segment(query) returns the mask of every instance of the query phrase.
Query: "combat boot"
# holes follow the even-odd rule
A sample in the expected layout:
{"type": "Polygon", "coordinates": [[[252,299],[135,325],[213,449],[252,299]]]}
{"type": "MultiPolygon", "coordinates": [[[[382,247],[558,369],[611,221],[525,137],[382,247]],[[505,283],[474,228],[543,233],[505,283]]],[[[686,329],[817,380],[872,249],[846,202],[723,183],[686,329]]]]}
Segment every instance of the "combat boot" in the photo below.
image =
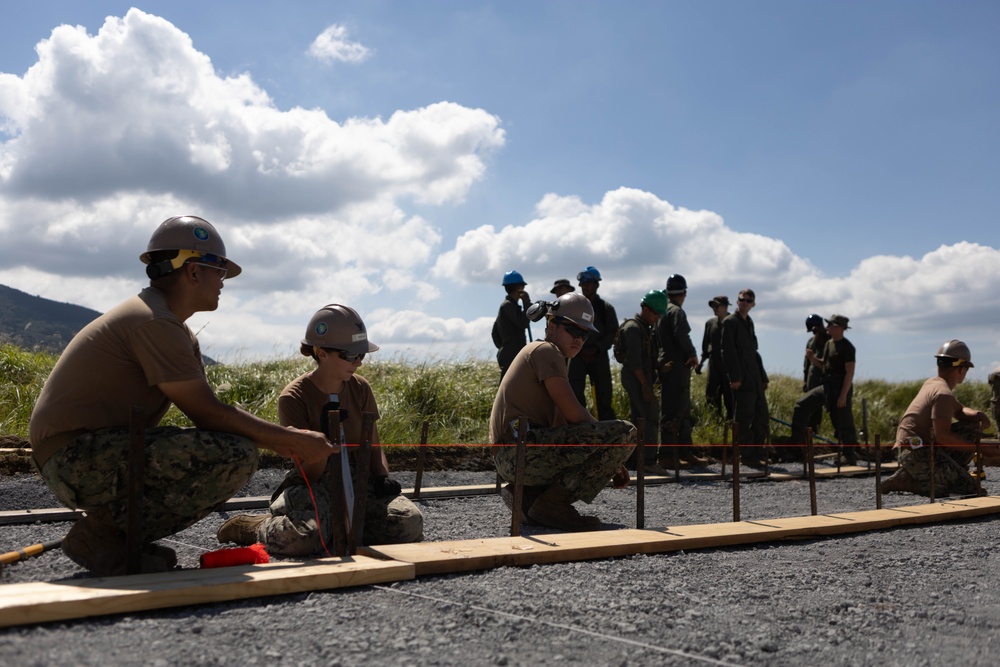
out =
{"type": "Polygon", "coordinates": [[[881,492],[885,493],[892,492],[905,492],[923,495],[923,491],[916,479],[911,476],[909,472],[901,468],[894,474],[881,482],[880,487],[881,492]]]}
{"type": "MultiPolygon", "coordinates": [[[[541,494],[544,489],[540,487],[524,486],[522,491],[521,520],[522,525],[526,525],[530,526],[537,525],[532,521],[528,515],[528,511],[535,501],[541,494]]],[[[514,489],[512,484],[506,484],[501,488],[500,495],[506,507],[513,513],[513,507],[514,489]]]]}
{"type": "MultiPolygon", "coordinates": [[[[126,573],[127,547],[125,534],[113,521],[109,514],[99,511],[89,512],[76,522],[62,541],[62,549],[65,555],[75,563],[100,576],[118,576],[126,573]]],[[[151,573],[169,571],[175,566],[177,561],[175,552],[171,549],[153,544],[143,545],[141,556],[140,573],[151,573]]]]}
{"type": "Polygon", "coordinates": [[[672,471],[666,469],[657,463],[650,463],[645,465],[644,470],[644,475],[666,476],[673,475],[672,471]]]}
{"type": "Polygon", "coordinates": [[[257,532],[269,515],[236,515],[222,524],[217,533],[217,538],[220,543],[231,542],[243,546],[249,546],[260,542],[257,532]]]}
{"type": "Polygon", "coordinates": [[[552,484],[534,502],[528,512],[528,516],[537,523],[546,526],[568,531],[582,531],[596,528],[602,523],[597,517],[580,515],[572,503],[573,499],[567,490],[556,484],[552,484]]]}

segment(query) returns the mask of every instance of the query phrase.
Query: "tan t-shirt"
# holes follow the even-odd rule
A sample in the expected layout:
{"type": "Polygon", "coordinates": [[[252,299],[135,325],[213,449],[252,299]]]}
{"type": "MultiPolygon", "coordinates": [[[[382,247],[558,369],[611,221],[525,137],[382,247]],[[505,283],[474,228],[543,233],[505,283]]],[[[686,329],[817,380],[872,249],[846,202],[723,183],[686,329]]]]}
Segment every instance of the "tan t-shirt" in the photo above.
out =
{"type": "Polygon", "coordinates": [[[145,410],[147,427],[157,426],[171,403],[156,385],[166,382],[183,381],[206,377],[198,340],[191,330],[170,311],[161,290],[150,287],[85,326],[72,340],[62,354],[45,383],[32,412],[29,429],[35,461],[39,466],[82,431],[128,426],[130,406],[141,405],[145,410]]]}
{"type": "MultiPolygon", "coordinates": [[[[306,373],[289,383],[283,390],[278,399],[278,414],[281,425],[322,432],[321,419],[323,408],[329,401],[329,397],[316,386],[310,377],[310,373],[306,373]]],[[[379,414],[374,395],[370,385],[365,378],[354,375],[346,381],[342,390],[338,395],[341,410],[347,410],[347,418],[342,424],[347,444],[359,444],[361,439],[362,412],[372,412],[378,420],[379,414]]]]}
{"type": "Polygon", "coordinates": [[[510,422],[519,417],[526,417],[530,424],[537,427],[551,427],[566,424],[565,419],[548,393],[543,381],[551,377],[568,377],[567,361],[555,344],[545,341],[537,341],[527,345],[519,351],[500,384],[491,413],[489,432],[490,444],[497,444],[514,441],[510,422]]]}
{"type": "Polygon", "coordinates": [[[933,431],[933,420],[938,419],[946,419],[950,422],[963,408],[943,378],[933,377],[925,382],[905,412],[897,428],[896,442],[900,443],[911,437],[919,436],[924,444],[928,444],[932,441],[933,431]]]}

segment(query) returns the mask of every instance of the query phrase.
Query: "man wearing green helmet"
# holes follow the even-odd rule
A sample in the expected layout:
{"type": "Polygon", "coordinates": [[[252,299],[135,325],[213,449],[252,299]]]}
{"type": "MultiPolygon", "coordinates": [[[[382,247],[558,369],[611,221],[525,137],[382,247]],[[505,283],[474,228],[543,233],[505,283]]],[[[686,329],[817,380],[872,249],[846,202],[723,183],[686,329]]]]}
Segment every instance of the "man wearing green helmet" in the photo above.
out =
{"type": "MultiPolygon", "coordinates": [[[[656,379],[655,364],[657,351],[654,330],[656,323],[666,313],[667,297],[663,290],[650,290],[642,299],[639,314],[625,320],[618,331],[615,350],[616,359],[622,363],[621,374],[622,385],[629,397],[630,405],[630,416],[632,423],[638,425],[638,420],[644,420],[645,427],[640,436],[643,442],[653,446],[646,448],[644,463],[647,471],[658,474],[667,472],[661,468],[656,468],[656,447],[659,424],[659,405],[652,387],[656,379]]],[[[635,467],[635,453],[626,464],[630,467],[635,467]]]]}

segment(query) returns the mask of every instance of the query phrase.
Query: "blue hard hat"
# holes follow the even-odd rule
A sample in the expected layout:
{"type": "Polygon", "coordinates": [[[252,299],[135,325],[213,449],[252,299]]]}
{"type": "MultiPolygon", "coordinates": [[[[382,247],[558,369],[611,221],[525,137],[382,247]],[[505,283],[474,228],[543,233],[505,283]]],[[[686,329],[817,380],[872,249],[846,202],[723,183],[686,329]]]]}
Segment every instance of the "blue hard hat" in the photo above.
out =
{"type": "Polygon", "coordinates": [[[526,282],[518,271],[514,270],[505,273],[502,282],[502,286],[507,286],[517,284],[526,284],[526,282]]]}
{"type": "Polygon", "coordinates": [[[598,269],[592,266],[588,266],[585,270],[578,273],[577,278],[578,282],[588,282],[586,281],[600,282],[602,278],[598,269]]]}

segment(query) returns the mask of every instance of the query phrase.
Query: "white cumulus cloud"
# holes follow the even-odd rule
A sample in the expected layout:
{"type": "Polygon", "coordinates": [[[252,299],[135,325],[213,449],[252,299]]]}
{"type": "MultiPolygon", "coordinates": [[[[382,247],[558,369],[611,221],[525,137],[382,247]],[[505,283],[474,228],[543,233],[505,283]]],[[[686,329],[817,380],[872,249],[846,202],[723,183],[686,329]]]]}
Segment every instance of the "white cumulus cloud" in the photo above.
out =
{"type": "Polygon", "coordinates": [[[334,23],[318,35],[308,49],[308,54],[319,61],[329,64],[335,62],[361,63],[371,56],[371,50],[358,42],[349,40],[347,27],[334,23]]]}

